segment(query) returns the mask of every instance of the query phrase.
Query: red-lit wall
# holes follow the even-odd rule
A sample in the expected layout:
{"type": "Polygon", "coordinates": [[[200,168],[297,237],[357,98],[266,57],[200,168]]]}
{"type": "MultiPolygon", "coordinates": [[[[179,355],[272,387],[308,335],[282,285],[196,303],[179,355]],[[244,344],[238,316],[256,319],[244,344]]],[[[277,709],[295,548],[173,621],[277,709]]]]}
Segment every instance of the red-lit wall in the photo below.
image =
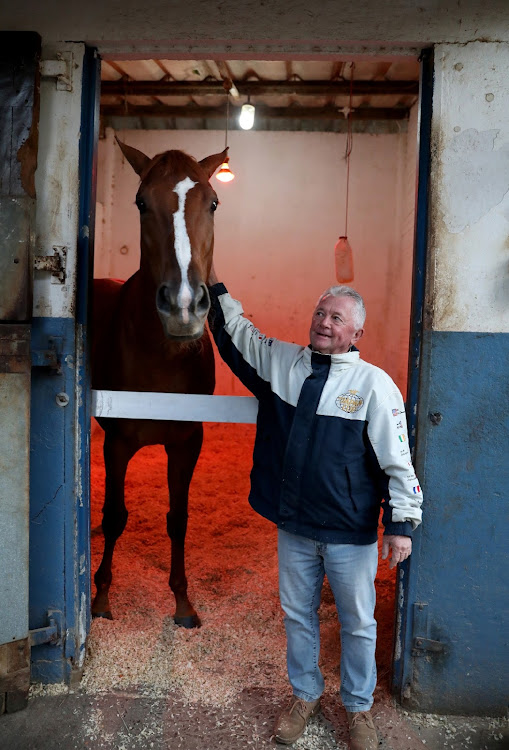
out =
{"type": "MultiPolygon", "coordinates": [[[[333,247],[339,235],[344,233],[345,205],[345,135],[329,133],[233,131],[229,133],[230,163],[237,179],[225,185],[211,178],[221,202],[216,214],[215,263],[218,274],[260,329],[279,338],[307,344],[310,314],[321,291],[335,282],[333,247]]],[[[415,188],[416,116],[413,112],[407,132],[389,135],[354,134],[351,159],[348,234],[354,253],[355,277],[352,285],[364,296],[368,313],[365,336],[360,343],[361,356],[388,371],[405,393],[411,289],[415,188]]],[[[109,128],[100,142],[95,276],[126,278],[136,270],[139,259],[139,233],[138,214],[134,201],[139,179],[122,156],[109,128]]],[[[148,131],[117,131],[120,139],[152,156],[169,148],[179,148],[200,159],[225,147],[223,131],[148,131]]],[[[242,394],[246,391],[217,357],[217,393],[242,394]]]]}

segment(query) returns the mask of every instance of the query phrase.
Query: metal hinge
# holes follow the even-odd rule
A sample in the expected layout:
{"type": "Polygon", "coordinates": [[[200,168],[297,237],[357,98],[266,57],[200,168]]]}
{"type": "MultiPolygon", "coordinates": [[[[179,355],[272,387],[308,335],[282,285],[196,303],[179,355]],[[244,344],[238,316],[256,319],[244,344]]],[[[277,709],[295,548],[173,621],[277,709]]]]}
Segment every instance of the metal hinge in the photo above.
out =
{"type": "Polygon", "coordinates": [[[73,55],[71,51],[57,52],[54,59],[40,61],[39,67],[42,78],[56,78],[56,90],[67,91],[72,91],[72,81],[73,55]]]}
{"type": "Polygon", "coordinates": [[[48,619],[49,625],[45,627],[34,629],[29,631],[30,646],[32,647],[47,644],[58,645],[61,643],[62,631],[62,612],[55,610],[48,610],[48,619]]]}
{"type": "Polygon", "coordinates": [[[34,266],[36,270],[49,271],[52,275],[52,283],[64,284],[66,277],[66,268],[67,246],[61,245],[53,245],[53,255],[43,256],[42,255],[34,257],[34,266]]]}
{"type": "Polygon", "coordinates": [[[61,374],[62,342],[61,337],[43,337],[42,341],[38,341],[40,347],[36,347],[32,339],[31,358],[32,367],[45,367],[55,371],[56,374],[61,374]]]}
{"type": "Polygon", "coordinates": [[[428,616],[428,603],[419,602],[414,604],[413,611],[413,631],[414,635],[412,643],[412,656],[423,656],[427,653],[444,653],[446,649],[445,643],[437,640],[433,640],[428,637],[429,633],[428,616]]]}

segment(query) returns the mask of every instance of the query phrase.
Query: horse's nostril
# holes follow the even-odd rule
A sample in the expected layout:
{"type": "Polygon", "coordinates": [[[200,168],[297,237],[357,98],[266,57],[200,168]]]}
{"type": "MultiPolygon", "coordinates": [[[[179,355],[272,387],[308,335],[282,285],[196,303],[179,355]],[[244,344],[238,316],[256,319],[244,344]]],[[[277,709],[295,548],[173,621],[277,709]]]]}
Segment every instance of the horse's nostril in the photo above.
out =
{"type": "Polygon", "coordinates": [[[162,311],[169,312],[172,305],[170,287],[166,284],[162,284],[158,289],[156,296],[156,303],[157,309],[162,311]]]}
{"type": "Polygon", "coordinates": [[[210,305],[210,298],[207,286],[203,282],[199,287],[196,293],[195,299],[196,305],[197,310],[202,311],[208,312],[210,305]]]}

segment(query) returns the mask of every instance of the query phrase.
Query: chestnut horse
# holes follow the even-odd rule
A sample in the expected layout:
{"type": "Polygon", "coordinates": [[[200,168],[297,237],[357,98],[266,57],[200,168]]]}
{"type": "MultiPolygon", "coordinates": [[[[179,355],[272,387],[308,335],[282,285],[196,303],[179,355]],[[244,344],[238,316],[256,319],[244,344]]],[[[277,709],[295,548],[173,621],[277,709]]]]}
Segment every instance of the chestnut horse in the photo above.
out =
{"type": "MultiPolygon", "coordinates": [[[[104,279],[94,282],[92,341],[92,385],[94,389],[212,394],[215,383],[213,350],[205,324],[210,304],[206,281],[212,264],[214,212],[219,201],[208,180],[226,157],[226,151],[206,158],[199,162],[181,151],[168,151],[151,158],[117,140],[123,154],[140,178],[136,201],[140,213],[141,233],[141,258],[139,270],[124,283],[104,279]]],[[[99,423],[105,432],[104,451],[106,485],[102,525],[105,545],[102,561],[94,577],[97,591],[92,607],[92,615],[112,619],[108,593],[112,580],[112,560],[116,542],[125,528],[128,516],[124,498],[124,483],[128,462],[139,449],[148,445],[163,444],[168,457],[167,477],[170,500],[166,529],[171,541],[171,558],[169,584],[176,601],[175,623],[188,627],[199,627],[200,620],[187,595],[184,546],[187,524],[188,490],[203,441],[202,423],[135,419],[99,418],[99,423]]]]}

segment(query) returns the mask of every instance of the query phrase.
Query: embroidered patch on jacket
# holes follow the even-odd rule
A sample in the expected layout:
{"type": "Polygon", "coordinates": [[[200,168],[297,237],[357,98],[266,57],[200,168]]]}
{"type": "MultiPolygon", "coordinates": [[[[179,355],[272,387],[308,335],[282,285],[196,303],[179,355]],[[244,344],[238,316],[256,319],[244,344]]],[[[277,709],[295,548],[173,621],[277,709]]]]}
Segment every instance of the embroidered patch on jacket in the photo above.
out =
{"type": "Polygon", "coordinates": [[[359,392],[353,390],[349,390],[348,392],[337,397],[336,402],[337,407],[348,413],[353,413],[359,411],[362,406],[363,406],[364,402],[363,398],[356,394],[359,392]]]}
{"type": "Polygon", "coordinates": [[[419,485],[415,486],[414,485],[413,490],[414,494],[419,494],[421,491],[421,489],[419,485]]]}

